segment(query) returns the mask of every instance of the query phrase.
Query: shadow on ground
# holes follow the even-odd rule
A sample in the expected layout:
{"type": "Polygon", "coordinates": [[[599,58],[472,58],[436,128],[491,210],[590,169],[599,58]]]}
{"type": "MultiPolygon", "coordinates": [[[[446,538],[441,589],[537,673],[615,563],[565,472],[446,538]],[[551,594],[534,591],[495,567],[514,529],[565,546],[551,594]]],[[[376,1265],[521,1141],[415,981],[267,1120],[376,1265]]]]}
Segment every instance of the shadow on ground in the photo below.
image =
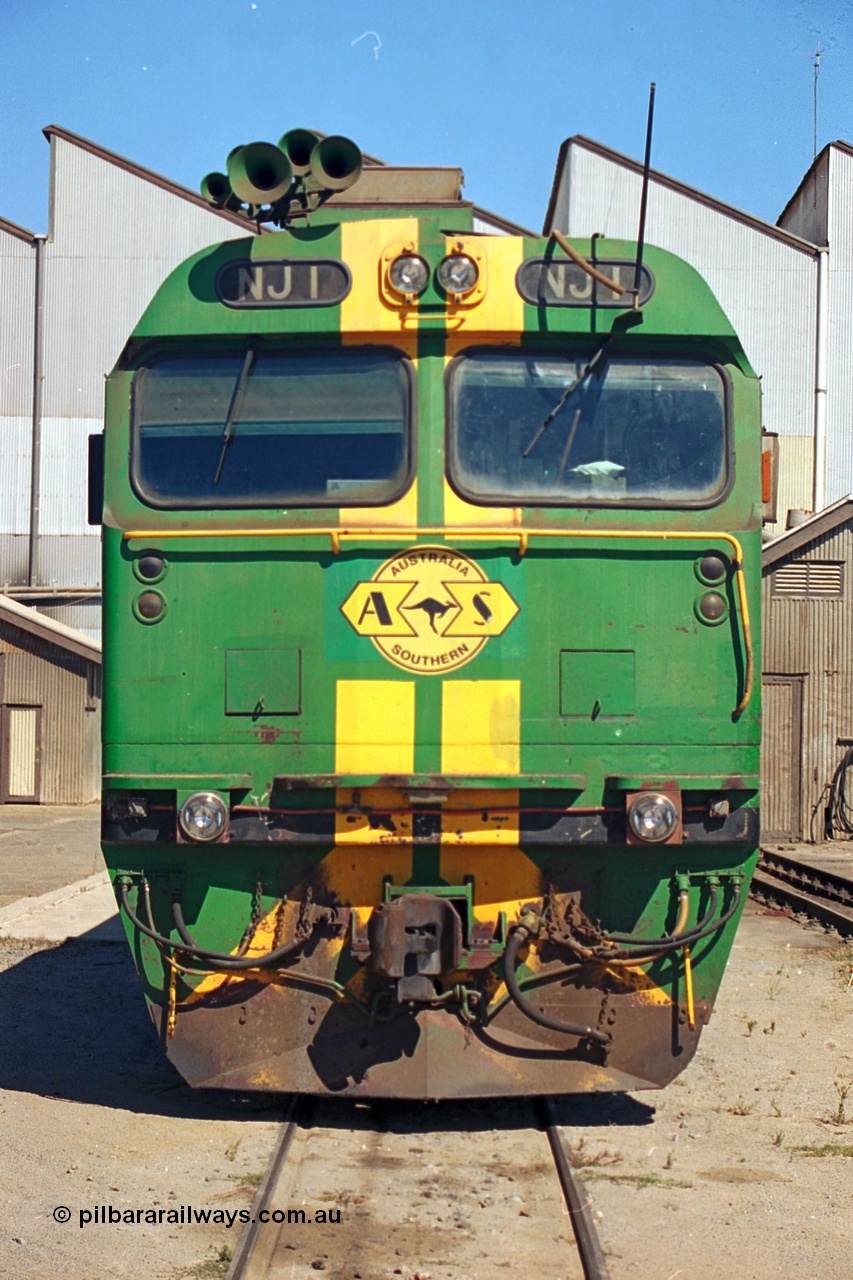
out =
{"type": "Polygon", "coordinates": [[[164,1056],[146,1007],[126,944],[72,940],[60,945],[1,939],[0,944],[0,1089],[143,1113],[189,1118],[269,1120],[281,1114],[282,1096],[208,1090],[190,1090],[164,1056]]]}
{"type": "MultiPolygon", "coordinates": [[[[277,1095],[189,1089],[164,1055],[151,1021],[125,944],[95,943],[84,938],[57,945],[0,939],[0,1088],[142,1113],[191,1118],[274,1118],[289,1100],[277,1095]]],[[[483,1133],[497,1129],[528,1129],[534,1123],[529,1098],[509,1098],[427,1103],[379,1099],[364,1103],[346,1099],[323,1099],[323,1123],[348,1129],[377,1127],[395,1132],[460,1131],[483,1133]]],[[[570,1127],[638,1126],[652,1123],[655,1108],[628,1095],[602,1094],[558,1099],[555,1103],[557,1123],[570,1127]]]]}

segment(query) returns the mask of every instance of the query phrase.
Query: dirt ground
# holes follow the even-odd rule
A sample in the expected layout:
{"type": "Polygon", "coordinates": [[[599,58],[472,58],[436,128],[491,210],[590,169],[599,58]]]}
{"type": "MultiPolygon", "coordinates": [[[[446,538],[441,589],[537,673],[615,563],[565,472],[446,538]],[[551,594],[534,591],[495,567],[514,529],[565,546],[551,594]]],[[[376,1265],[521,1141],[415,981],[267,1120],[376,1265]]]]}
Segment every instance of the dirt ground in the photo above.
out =
{"type": "MultiPolygon", "coordinates": [[[[819,1274],[822,1280],[850,1280],[853,1270],[853,950],[751,904],[730,962],[718,1005],[694,1063],[667,1092],[562,1101],[559,1115],[593,1203],[614,1280],[787,1280],[819,1274]]],[[[100,1205],[147,1210],[185,1205],[231,1213],[249,1204],[275,1138],[282,1100],[190,1092],[163,1059],[123,945],[77,941],[60,945],[5,940],[0,945],[0,1270],[3,1280],[112,1280],[211,1280],[224,1275],[240,1224],[79,1224],[80,1211],[100,1205]],[[52,1214],[61,1205],[72,1210],[69,1223],[56,1222],[52,1214]]],[[[434,1108],[441,1152],[426,1163],[435,1220],[433,1280],[500,1280],[507,1275],[507,1241],[493,1226],[495,1193],[486,1212],[458,1181],[461,1168],[471,1162],[472,1140],[502,1148],[511,1119],[503,1102],[487,1114],[482,1103],[453,1107],[453,1119],[434,1108]]],[[[372,1183],[370,1213],[376,1223],[400,1218],[399,1189],[393,1177],[372,1183]]],[[[541,1138],[516,1120],[510,1146],[518,1159],[542,1164],[541,1138]]],[[[421,1262],[396,1235],[386,1275],[414,1276],[421,1262]]],[[[407,1145],[431,1146],[430,1109],[412,1108],[407,1145]]],[[[339,1186],[333,1159],[328,1170],[315,1169],[316,1195],[332,1206],[339,1186]]],[[[348,1109],[335,1107],[342,1149],[353,1140],[348,1109]]],[[[529,1242],[509,1255],[537,1273],[536,1248],[529,1242]]],[[[568,1257],[561,1277],[547,1242],[548,1274],[562,1280],[575,1273],[568,1257]]],[[[352,1231],[363,1227],[352,1201],[340,1205],[352,1231]]],[[[299,1276],[312,1260],[295,1255],[282,1275],[299,1276]]],[[[520,1214],[507,1184],[507,1213],[520,1214]]]]}

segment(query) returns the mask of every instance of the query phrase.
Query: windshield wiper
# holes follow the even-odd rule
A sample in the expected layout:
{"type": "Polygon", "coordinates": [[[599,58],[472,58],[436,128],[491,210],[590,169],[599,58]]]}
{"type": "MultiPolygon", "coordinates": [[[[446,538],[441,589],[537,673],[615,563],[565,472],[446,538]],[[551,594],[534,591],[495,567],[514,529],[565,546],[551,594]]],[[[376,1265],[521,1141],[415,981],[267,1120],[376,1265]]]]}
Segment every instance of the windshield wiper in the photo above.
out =
{"type": "Polygon", "coordinates": [[[234,387],[223,430],[222,439],[222,447],[219,461],[213,483],[217,485],[221,475],[227,451],[233,436],[233,425],[240,403],[247,379],[251,371],[255,353],[251,346],[247,351],[241,370],[234,387]]]}
{"type": "Polygon", "coordinates": [[[591,373],[607,348],[611,340],[611,334],[589,360],[581,372],[562,394],[552,410],[548,413],[525,450],[522,454],[522,458],[527,458],[557,415],[558,415],[574,391],[583,384],[591,373]]]}

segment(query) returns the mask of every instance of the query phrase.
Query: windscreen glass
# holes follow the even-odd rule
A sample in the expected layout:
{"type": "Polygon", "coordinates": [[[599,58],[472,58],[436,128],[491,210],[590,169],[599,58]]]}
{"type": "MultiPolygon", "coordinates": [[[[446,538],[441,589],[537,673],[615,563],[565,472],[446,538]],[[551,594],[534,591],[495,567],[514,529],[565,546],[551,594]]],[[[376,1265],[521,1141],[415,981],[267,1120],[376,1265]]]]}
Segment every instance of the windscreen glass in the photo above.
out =
{"type": "Polygon", "coordinates": [[[497,351],[468,353],[457,359],[450,370],[450,475],[462,494],[486,502],[570,505],[610,504],[675,506],[708,504],[723,493],[726,483],[726,389],[722,374],[712,365],[691,361],[606,358],[604,352],[575,357],[497,351]]]}
{"type": "Polygon", "coordinates": [[[251,350],[235,355],[195,355],[162,359],[139,371],[134,380],[133,481],[140,498],[154,506],[203,508],[380,504],[398,497],[407,483],[412,464],[411,388],[408,362],[391,352],[372,350],[319,353],[255,353],[251,350]]]}

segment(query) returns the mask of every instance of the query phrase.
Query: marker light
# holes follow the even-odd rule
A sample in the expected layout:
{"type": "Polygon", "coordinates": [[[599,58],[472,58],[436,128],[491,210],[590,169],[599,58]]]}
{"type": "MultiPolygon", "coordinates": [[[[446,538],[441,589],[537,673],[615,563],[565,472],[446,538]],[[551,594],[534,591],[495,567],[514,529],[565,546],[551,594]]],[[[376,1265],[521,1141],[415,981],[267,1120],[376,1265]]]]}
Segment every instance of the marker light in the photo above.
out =
{"type": "Polygon", "coordinates": [[[407,254],[397,257],[391,264],[388,271],[389,282],[396,292],[408,296],[420,294],[426,288],[429,281],[429,269],[425,261],[417,255],[407,254]]]}
{"type": "Polygon", "coordinates": [[[226,831],[228,824],[228,811],[222,799],[214,793],[202,792],[194,795],[185,801],[179,812],[178,819],[181,831],[187,839],[204,842],[209,842],[219,839],[226,831]]]}
{"type": "Polygon", "coordinates": [[[661,793],[648,792],[636,797],[631,804],[627,816],[630,827],[635,836],[646,842],[659,843],[666,840],[673,835],[678,825],[679,817],[678,809],[671,798],[661,793]]]}
{"type": "Polygon", "coordinates": [[[727,565],[721,556],[714,554],[708,554],[701,559],[698,566],[698,575],[700,579],[708,583],[716,583],[727,576],[727,565]]]}
{"type": "Polygon", "coordinates": [[[725,597],[718,592],[706,592],[698,601],[696,606],[698,614],[701,620],[710,624],[715,624],[724,620],[728,611],[728,607],[725,597]]]}
{"type": "Polygon", "coordinates": [[[469,292],[476,286],[479,276],[479,270],[472,258],[464,254],[455,254],[445,258],[438,267],[437,275],[439,283],[446,292],[456,295],[461,295],[469,292]]]}

